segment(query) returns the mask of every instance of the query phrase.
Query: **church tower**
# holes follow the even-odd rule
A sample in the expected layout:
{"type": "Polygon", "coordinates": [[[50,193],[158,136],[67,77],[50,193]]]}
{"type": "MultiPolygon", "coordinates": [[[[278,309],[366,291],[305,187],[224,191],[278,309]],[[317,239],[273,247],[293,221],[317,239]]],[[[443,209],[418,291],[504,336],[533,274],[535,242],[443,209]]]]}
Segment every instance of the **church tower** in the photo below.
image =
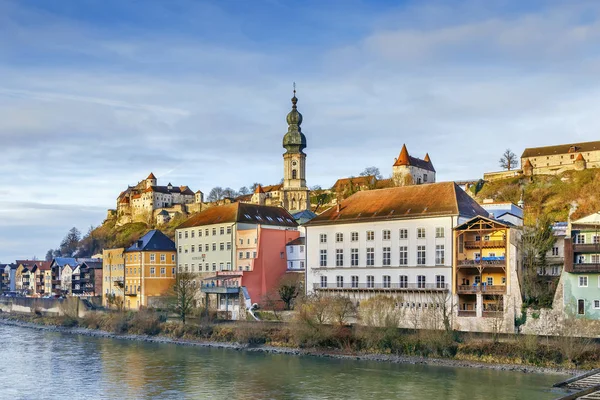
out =
{"type": "Polygon", "coordinates": [[[309,188],[306,185],[305,173],[306,163],[306,155],[303,151],[306,147],[306,136],[301,132],[302,115],[297,110],[297,102],[295,86],[294,84],[294,95],[292,99],[292,110],[287,114],[288,132],[284,135],[283,142],[283,146],[287,151],[283,154],[284,164],[283,201],[283,207],[291,212],[296,211],[302,211],[310,208],[309,188]]]}

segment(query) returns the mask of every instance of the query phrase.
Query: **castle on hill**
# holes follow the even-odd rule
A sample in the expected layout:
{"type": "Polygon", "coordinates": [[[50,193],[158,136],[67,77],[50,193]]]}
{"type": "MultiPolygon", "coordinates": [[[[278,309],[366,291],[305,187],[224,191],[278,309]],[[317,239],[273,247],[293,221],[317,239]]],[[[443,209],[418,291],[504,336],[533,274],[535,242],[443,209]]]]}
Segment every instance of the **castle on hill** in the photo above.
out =
{"type": "MultiPolygon", "coordinates": [[[[152,172],[146,179],[139,182],[134,186],[130,186],[118,195],[116,209],[116,215],[119,225],[137,221],[146,222],[156,222],[160,224],[166,223],[173,217],[178,214],[188,215],[190,213],[200,211],[202,207],[203,199],[203,194],[200,190],[195,193],[187,186],[174,186],[170,183],[165,186],[159,186],[157,179],[152,172]]],[[[109,210],[109,214],[113,210],[109,210]]]]}

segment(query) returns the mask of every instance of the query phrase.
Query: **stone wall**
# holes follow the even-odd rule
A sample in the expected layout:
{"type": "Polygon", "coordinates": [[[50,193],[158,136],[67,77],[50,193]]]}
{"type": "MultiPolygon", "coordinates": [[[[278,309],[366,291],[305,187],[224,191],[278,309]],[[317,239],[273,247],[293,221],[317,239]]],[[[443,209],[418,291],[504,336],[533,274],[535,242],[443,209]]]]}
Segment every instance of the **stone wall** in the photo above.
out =
{"type": "Polygon", "coordinates": [[[23,297],[21,298],[0,298],[0,311],[4,312],[29,313],[41,312],[43,314],[66,315],[82,317],[87,313],[88,307],[84,304],[80,298],[73,297],[64,299],[54,299],[32,298],[23,297]]]}

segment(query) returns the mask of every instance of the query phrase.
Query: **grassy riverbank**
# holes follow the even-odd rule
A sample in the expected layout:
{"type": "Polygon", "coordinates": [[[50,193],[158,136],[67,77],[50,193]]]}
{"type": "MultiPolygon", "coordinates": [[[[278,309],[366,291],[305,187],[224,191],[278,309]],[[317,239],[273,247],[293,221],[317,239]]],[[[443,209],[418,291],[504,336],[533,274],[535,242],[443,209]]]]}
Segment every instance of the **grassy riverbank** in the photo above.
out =
{"type": "Polygon", "coordinates": [[[184,325],[178,322],[168,322],[159,314],[148,310],[134,313],[92,313],[82,319],[31,314],[0,314],[0,318],[8,321],[30,323],[52,327],[81,328],[109,333],[113,336],[126,335],[128,339],[136,335],[145,340],[149,338],[168,339],[178,342],[228,344],[235,348],[252,348],[287,349],[285,353],[333,356],[347,356],[386,361],[405,362],[425,362],[431,359],[448,360],[450,365],[482,367],[474,364],[488,363],[491,368],[501,365],[502,369],[545,372],[551,371],[564,372],[596,368],[600,368],[600,345],[593,340],[574,338],[546,338],[518,335],[504,337],[496,342],[487,337],[455,332],[433,331],[416,331],[358,326],[336,326],[295,323],[243,322],[224,322],[204,321],[197,324],[184,325]]]}

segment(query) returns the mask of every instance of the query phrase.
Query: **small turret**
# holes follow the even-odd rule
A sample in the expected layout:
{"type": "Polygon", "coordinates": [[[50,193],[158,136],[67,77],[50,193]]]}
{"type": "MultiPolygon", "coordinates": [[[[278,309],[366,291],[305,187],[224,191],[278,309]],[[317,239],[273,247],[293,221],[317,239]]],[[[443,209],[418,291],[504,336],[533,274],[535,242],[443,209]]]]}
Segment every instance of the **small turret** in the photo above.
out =
{"type": "Polygon", "coordinates": [[[265,193],[260,184],[258,184],[252,196],[251,201],[253,204],[264,205],[265,205],[266,194],[265,193]]]}
{"type": "Polygon", "coordinates": [[[579,153],[574,163],[575,169],[579,171],[587,169],[586,168],[586,161],[581,153],[579,153]]]}
{"type": "Polygon", "coordinates": [[[529,159],[527,159],[523,165],[523,174],[527,176],[532,176],[533,174],[533,166],[529,159]]]}
{"type": "Polygon", "coordinates": [[[151,172],[145,181],[146,183],[145,188],[147,189],[151,187],[152,186],[157,186],[157,179],[153,173],[151,172]]]}

